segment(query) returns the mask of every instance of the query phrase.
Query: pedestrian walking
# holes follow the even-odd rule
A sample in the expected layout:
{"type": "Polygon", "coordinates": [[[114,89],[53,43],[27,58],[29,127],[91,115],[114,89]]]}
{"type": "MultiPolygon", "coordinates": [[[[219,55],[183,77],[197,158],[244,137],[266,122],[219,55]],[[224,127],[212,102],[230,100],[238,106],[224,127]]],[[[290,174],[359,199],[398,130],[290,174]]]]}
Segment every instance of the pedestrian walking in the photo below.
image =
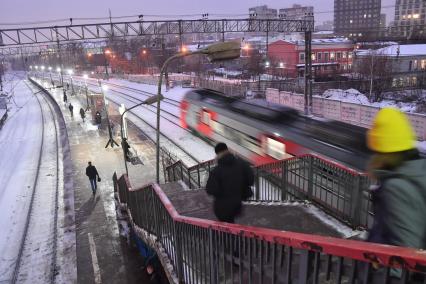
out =
{"type": "Polygon", "coordinates": [[[69,108],[68,106],[71,116],[72,118],[73,116],[73,108],[74,108],[72,104],[70,102],[69,104],[69,108]]]}
{"type": "Polygon", "coordinates": [[[368,240],[371,242],[422,249],[426,249],[426,160],[421,158],[416,147],[416,135],[406,115],[394,108],[384,108],[377,114],[372,127],[367,136],[367,145],[375,153],[370,162],[369,167],[370,174],[377,182],[378,186],[372,191],[374,218],[373,225],[369,232],[368,240]]]}
{"type": "Polygon", "coordinates": [[[96,124],[100,125],[102,120],[101,114],[98,110],[96,113],[96,117],[95,118],[96,124]]]}
{"type": "Polygon", "coordinates": [[[67,96],[65,91],[64,89],[63,96],[63,100],[66,105],[67,102],[67,96]]]}
{"type": "Polygon", "coordinates": [[[80,112],[79,110],[80,114],[80,115],[82,119],[84,123],[85,121],[85,112],[83,108],[80,108],[80,112]]]}
{"type": "Polygon", "coordinates": [[[95,166],[94,167],[90,161],[88,162],[88,166],[86,169],[86,176],[88,176],[90,182],[93,195],[97,194],[96,193],[97,187],[97,181],[100,182],[101,180],[101,179],[95,166]]]}
{"type": "Polygon", "coordinates": [[[225,143],[218,143],[215,148],[216,157],[218,166],[210,173],[207,183],[206,188],[208,194],[214,196],[214,212],[219,221],[234,223],[235,217],[241,214],[242,200],[246,200],[252,196],[252,192],[251,187],[254,182],[254,175],[250,165],[246,162],[230,153],[225,143]]]}

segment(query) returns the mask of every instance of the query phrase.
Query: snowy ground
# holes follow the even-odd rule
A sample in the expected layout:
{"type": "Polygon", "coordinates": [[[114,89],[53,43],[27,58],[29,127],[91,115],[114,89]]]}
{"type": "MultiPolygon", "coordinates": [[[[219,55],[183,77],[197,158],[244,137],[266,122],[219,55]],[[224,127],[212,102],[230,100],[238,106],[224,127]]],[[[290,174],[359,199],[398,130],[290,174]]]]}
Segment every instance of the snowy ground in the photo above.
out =
{"type": "Polygon", "coordinates": [[[331,89],[324,92],[322,97],[339,101],[370,106],[383,108],[384,107],[395,107],[400,109],[405,112],[416,112],[417,106],[417,102],[397,102],[393,100],[382,100],[381,102],[377,102],[371,103],[365,95],[354,89],[343,90],[339,89],[331,89]]]}

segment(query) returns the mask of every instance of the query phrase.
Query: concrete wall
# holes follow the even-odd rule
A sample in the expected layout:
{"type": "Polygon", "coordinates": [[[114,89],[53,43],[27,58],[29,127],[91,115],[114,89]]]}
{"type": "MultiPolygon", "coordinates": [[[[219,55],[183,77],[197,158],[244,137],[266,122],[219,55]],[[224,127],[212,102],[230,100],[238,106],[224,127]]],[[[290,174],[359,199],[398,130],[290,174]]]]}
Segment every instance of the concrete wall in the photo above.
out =
{"type": "MultiPolygon", "coordinates": [[[[314,97],[313,100],[313,114],[316,116],[332,119],[368,128],[372,125],[375,115],[381,108],[375,107],[343,102],[324,98],[314,97]]],[[[266,94],[266,100],[270,102],[285,105],[303,111],[304,107],[304,95],[283,91],[279,91],[276,89],[267,89],[266,94]]],[[[417,134],[419,140],[422,141],[426,140],[426,115],[407,113],[408,116],[417,134]]]]}

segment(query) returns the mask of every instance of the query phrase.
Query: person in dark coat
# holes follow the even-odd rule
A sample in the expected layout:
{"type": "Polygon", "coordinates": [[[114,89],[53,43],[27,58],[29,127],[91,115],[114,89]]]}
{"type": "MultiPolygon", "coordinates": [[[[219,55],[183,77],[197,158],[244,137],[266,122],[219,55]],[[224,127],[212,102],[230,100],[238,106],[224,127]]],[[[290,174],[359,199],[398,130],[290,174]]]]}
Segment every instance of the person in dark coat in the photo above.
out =
{"type": "Polygon", "coordinates": [[[66,105],[67,102],[67,96],[65,91],[64,89],[63,96],[63,100],[66,105]]]}
{"type": "Polygon", "coordinates": [[[69,110],[72,118],[73,116],[73,106],[70,102],[68,109],[69,107],[69,110]]]}
{"type": "Polygon", "coordinates": [[[370,175],[376,180],[378,185],[371,193],[373,202],[374,222],[369,232],[368,241],[377,243],[421,249],[426,249],[426,160],[421,158],[416,147],[416,135],[407,117],[397,109],[391,108],[385,108],[380,111],[375,119],[372,129],[368,132],[367,139],[368,147],[375,152],[370,162],[370,175]]]}
{"type": "Polygon", "coordinates": [[[91,186],[93,194],[94,195],[96,194],[97,186],[97,180],[100,181],[100,178],[97,170],[95,166],[94,167],[90,161],[88,162],[88,166],[86,169],[86,176],[88,176],[91,186]]]}
{"type": "Polygon", "coordinates": [[[80,112],[79,110],[80,114],[81,117],[84,123],[85,120],[85,112],[83,108],[80,108],[80,112]]]}
{"type": "Polygon", "coordinates": [[[242,201],[250,198],[252,194],[251,187],[254,183],[254,175],[250,165],[246,162],[230,153],[225,143],[218,143],[215,148],[215,152],[217,156],[217,166],[210,174],[207,182],[206,189],[208,194],[214,196],[214,212],[219,221],[234,223],[234,218],[241,213],[242,201]]]}

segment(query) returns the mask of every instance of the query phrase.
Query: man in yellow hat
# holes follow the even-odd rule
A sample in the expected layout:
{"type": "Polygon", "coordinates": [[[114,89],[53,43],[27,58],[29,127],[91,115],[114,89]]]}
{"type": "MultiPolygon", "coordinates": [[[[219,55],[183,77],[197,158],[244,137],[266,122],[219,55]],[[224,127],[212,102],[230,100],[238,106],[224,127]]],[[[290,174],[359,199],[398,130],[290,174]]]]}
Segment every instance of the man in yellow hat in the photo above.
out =
{"type": "Polygon", "coordinates": [[[367,135],[367,145],[374,153],[369,166],[371,176],[377,181],[379,186],[372,191],[374,218],[374,223],[369,233],[369,241],[385,244],[425,249],[426,245],[426,160],[421,158],[416,147],[416,135],[406,115],[395,108],[384,108],[378,112],[373,124],[367,135]]]}

